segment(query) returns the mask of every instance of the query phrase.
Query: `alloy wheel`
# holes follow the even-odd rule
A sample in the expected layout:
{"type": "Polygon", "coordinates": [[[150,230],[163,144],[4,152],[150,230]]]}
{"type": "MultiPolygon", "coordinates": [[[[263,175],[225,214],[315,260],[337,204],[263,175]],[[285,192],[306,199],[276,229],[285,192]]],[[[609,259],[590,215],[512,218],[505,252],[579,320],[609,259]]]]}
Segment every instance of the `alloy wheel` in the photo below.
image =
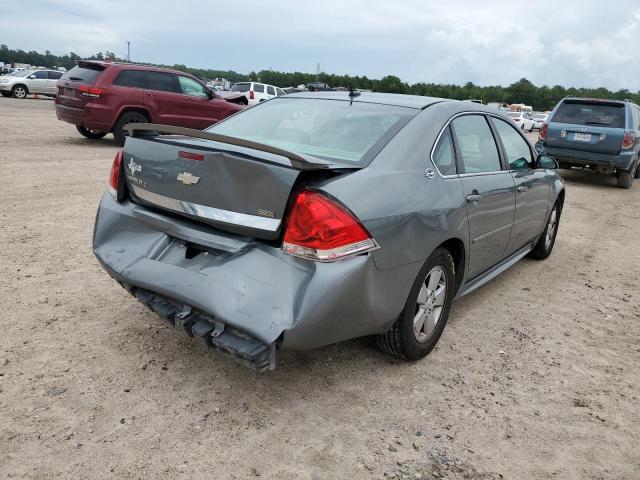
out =
{"type": "Polygon", "coordinates": [[[554,236],[555,231],[557,226],[557,208],[554,208],[551,214],[547,227],[545,241],[545,249],[548,250],[551,246],[554,236]]]}
{"type": "Polygon", "coordinates": [[[416,340],[421,343],[426,342],[432,335],[441,319],[446,299],[447,285],[447,278],[446,273],[441,266],[436,266],[430,270],[419,292],[416,304],[416,308],[413,323],[413,329],[416,340]]]}

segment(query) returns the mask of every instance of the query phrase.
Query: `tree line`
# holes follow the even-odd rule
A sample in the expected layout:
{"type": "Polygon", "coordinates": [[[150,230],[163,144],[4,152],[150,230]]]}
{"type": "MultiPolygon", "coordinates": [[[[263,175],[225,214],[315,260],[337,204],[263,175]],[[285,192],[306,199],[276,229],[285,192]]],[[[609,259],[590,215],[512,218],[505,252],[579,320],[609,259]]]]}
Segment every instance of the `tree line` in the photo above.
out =
{"type": "MultiPolygon", "coordinates": [[[[316,81],[324,82],[333,87],[340,86],[371,90],[376,92],[399,93],[448,98],[461,100],[476,99],[484,102],[523,103],[530,105],[536,110],[551,110],[562,97],[571,96],[599,98],[629,99],[640,105],[640,92],[631,92],[626,89],[612,91],[603,87],[597,88],[568,88],[558,85],[551,87],[544,85],[539,87],[524,78],[508,86],[480,86],[469,82],[463,85],[426,83],[422,82],[410,84],[393,75],[389,75],[379,79],[371,79],[366,76],[339,75],[322,72],[318,74],[298,72],[284,72],[265,70],[244,74],[229,70],[201,69],[176,64],[174,65],[157,65],[184,71],[204,80],[224,78],[232,82],[247,81],[258,81],[283,87],[296,86],[316,81]]],[[[10,49],[5,45],[0,45],[0,62],[9,63],[22,63],[50,68],[59,67],[72,68],[82,57],[72,52],[61,56],[54,55],[48,49],[45,53],[10,49]]],[[[84,59],[123,61],[111,52],[97,53],[84,59]]]]}

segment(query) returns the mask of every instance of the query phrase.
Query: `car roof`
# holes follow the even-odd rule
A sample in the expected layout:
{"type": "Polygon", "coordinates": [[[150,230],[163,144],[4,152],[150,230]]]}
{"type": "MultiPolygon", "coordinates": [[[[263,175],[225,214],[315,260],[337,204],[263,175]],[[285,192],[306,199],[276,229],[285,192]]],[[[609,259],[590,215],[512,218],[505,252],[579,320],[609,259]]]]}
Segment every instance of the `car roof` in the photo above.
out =
{"type": "Polygon", "coordinates": [[[306,92],[292,93],[287,95],[288,98],[305,98],[331,100],[353,101],[355,103],[373,103],[394,106],[406,107],[418,109],[423,109],[433,104],[452,100],[433,97],[388,93],[366,92],[360,92],[356,97],[350,97],[348,91],[322,91],[320,92],[306,92]]]}
{"type": "Polygon", "coordinates": [[[194,76],[189,73],[169,68],[147,65],[131,63],[121,62],[114,62],[95,60],[80,60],[77,65],[86,64],[91,64],[103,66],[105,68],[115,68],[137,70],[154,71],[194,76]]]}

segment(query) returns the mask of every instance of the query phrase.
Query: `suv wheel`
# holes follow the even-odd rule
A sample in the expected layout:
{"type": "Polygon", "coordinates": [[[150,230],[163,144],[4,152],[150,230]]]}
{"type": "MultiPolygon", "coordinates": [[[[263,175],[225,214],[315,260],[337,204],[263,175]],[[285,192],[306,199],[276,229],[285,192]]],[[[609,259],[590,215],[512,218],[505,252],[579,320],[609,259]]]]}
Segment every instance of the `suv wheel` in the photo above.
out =
{"type": "Polygon", "coordinates": [[[26,98],[28,91],[26,87],[22,85],[17,85],[13,87],[11,91],[11,95],[15,98],[22,99],[26,98]]]}
{"type": "Polygon", "coordinates": [[[378,347],[385,352],[398,358],[406,360],[417,360],[427,355],[436,345],[446,325],[455,292],[455,275],[453,259],[449,251],[442,247],[435,250],[427,260],[421,269],[413,285],[404,309],[389,331],[374,338],[378,347]]]}
{"type": "Polygon", "coordinates": [[[113,134],[116,142],[119,146],[123,146],[128,135],[127,131],[122,128],[129,123],[148,123],[149,119],[143,114],[139,112],[131,111],[122,114],[116,123],[113,129],[113,134]]]}
{"type": "Polygon", "coordinates": [[[631,187],[633,183],[634,178],[636,178],[637,170],[637,164],[635,164],[631,171],[625,172],[621,171],[617,173],[617,186],[623,188],[627,189],[631,187]]]}
{"type": "Polygon", "coordinates": [[[545,259],[550,255],[555,243],[562,209],[562,204],[559,198],[554,205],[545,228],[534,247],[527,256],[534,259],[541,260],[545,259]]]}
{"type": "Polygon", "coordinates": [[[80,125],[81,126],[76,126],[78,132],[85,137],[89,139],[95,140],[103,138],[106,134],[106,132],[102,132],[85,128],[84,126],[80,125]]]}

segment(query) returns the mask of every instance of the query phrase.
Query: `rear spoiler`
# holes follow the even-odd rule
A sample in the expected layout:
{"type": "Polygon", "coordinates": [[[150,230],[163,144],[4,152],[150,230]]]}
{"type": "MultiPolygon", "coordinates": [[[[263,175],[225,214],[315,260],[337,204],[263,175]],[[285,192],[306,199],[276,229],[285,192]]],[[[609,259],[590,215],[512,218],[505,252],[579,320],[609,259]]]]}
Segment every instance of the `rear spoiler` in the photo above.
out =
{"type": "Polygon", "coordinates": [[[130,137],[136,137],[136,132],[155,132],[157,136],[162,133],[185,136],[189,137],[214,141],[236,146],[243,147],[284,157],[288,159],[293,167],[300,170],[308,170],[329,169],[332,165],[329,163],[320,163],[313,157],[302,155],[268,145],[239,138],[218,134],[196,129],[149,123],[131,123],[124,126],[124,129],[128,131],[130,137]]]}

